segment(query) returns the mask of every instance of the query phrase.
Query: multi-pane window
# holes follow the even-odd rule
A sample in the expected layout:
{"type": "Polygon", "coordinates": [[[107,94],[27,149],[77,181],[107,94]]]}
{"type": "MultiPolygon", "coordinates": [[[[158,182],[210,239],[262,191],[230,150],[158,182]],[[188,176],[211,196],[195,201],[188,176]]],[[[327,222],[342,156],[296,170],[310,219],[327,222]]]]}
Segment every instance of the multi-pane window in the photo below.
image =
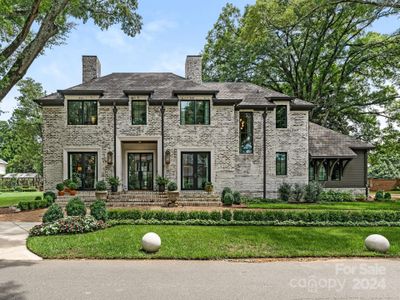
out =
{"type": "Polygon", "coordinates": [[[287,175],[287,153],[285,152],[277,152],[276,155],[276,175],[287,175]]]}
{"type": "Polygon", "coordinates": [[[324,161],[324,162],[320,164],[317,175],[319,181],[327,181],[328,179],[328,171],[327,173],[328,167],[328,163],[324,161]]]}
{"type": "Polygon", "coordinates": [[[285,105],[277,105],[276,110],[276,128],[287,128],[287,106],[285,105]]]}
{"type": "Polygon", "coordinates": [[[184,152],[181,159],[182,169],[182,181],[181,185],[183,190],[200,190],[204,189],[205,184],[210,181],[210,177],[211,173],[210,168],[210,152],[184,152]]]}
{"type": "Polygon", "coordinates": [[[89,190],[94,189],[97,178],[97,152],[68,152],[68,177],[77,183],[79,190],[89,190]]]}
{"type": "Polygon", "coordinates": [[[205,101],[195,100],[193,101],[180,101],[180,121],[181,125],[197,125],[195,124],[204,125],[210,125],[210,101],[205,101]]]}
{"type": "Polygon", "coordinates": [[[68,100],[68,125],[97,125],[97,101],[87,100],[68,100]]]}
{"type": "Polygon", "coordinates": [[[132,101],[132,125],[146,125],[147,123],[147,101],[140,101],[134,100],[136,101],[132,101]]]}
{"type": "Polygon", "coordinates": [[[253,153],[253,113],[251,112],[240,112],[239,123],[240,137],[240,153],[253,153]]]}
{"type": "Polygon", "coordinates": [[[340,161],[336,163],[333,168],[331,178],[332,181],[339,181],[341,180],[342,172],[342,168],[341,163],[340,161]]]}

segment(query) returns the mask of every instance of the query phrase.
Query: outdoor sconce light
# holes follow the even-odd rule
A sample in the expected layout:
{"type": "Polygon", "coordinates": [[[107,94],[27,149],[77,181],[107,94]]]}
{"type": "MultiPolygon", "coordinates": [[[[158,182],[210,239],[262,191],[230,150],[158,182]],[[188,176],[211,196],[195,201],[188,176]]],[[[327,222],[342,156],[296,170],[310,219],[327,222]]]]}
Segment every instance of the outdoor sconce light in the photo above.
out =
{"type": "Polygon", "coordinates": [[[113,164],[113,154],[110,150],[107,154],[107,164],[109,164],[109,165],[113,164]]]}
{"type": "Polygon", "coordinates": [[[169,165],[171,161],[171,154],[170,150],[166,150],[165,155],[165,164],[169,165]]]}

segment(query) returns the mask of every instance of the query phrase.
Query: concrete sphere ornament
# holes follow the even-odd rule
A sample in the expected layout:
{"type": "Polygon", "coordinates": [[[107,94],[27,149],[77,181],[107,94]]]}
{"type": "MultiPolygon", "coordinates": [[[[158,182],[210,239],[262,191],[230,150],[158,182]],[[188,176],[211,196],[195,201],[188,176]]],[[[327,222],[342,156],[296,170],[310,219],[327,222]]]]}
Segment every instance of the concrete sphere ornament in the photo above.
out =
{"type": "Polygon", "coordinates": [[[386,253],[389,249],[390,248],[390,244],[388,240],[383,236],[378,234],[371,234],[373,235],[369,235],[365,240],[365,245],[368,250],[382,253],[386,253]]]}
{"type": "Polygon", "coordinates": [[[153,253],[158,251],[161,246],[161,241],[160,236],[153,232],[149,232],[144,235],[141,242],[143,250],[147,251],[145,252],[153,253]]]}

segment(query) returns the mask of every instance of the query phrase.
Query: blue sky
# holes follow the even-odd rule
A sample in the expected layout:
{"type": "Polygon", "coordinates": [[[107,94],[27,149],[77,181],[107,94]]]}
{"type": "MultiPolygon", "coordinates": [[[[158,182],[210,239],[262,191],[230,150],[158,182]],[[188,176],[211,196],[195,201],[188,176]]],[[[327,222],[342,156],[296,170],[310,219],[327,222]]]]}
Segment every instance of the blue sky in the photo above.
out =
{"type": "MultiPolygon", "coordinates": [[[[114,72],[125,72],[166,71],[184,75],[184,62],[187,54],[198,54],[203,48],[207,33],[212,27],[219,15],[222,8],[228,1],[216,0],[189,1],[184,0],[139,0],[139,12],[143,19],[143,28],[141,33],[133,38],[127,36],[116,26],[106,31],[102,31],[91,23],[80,24],[71,32],[64,45],[59,46],[46,50],[45,54],[36,59],[25,77],[31,77],[42,84],[47,93],[49,93],[81,83],[81,58],[82,54],[97,55],[101,62],[103,75],[114,72]]],[[[19,94],[15,87],[0,104],[0,109],[7,112],[1,115],[0,119],[8,119],[17,102],[13,99],[19,94]]],[[[375,23],[372,29],[383,33],[389,33],[400,27],[400,21],[395,18],[388,18],[375,23]]],[[[242,9],[248,4],[253,4],[256,0],[231,0],[230,2],[242,9]]]]}

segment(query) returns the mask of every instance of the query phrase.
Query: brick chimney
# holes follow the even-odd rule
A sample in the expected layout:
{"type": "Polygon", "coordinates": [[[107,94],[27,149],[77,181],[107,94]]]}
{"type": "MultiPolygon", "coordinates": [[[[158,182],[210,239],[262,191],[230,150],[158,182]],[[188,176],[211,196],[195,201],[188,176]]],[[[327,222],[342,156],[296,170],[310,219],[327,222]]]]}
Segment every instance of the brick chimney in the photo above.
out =
{"type": "Polygon", "coordinates": [[[90,55],[83,55],[82,58],[82,82],[84,83],[89,82],[101,76],[101,66],[100,62],[97,57],[98,56],[90,55]]]}
{"type": "Polygon", "coordinates": [[[186,57],[185,68],[185,77],[197,83],[201,84],[202,82],[202,56],[200,55],[189,55],[186,57]]]}

